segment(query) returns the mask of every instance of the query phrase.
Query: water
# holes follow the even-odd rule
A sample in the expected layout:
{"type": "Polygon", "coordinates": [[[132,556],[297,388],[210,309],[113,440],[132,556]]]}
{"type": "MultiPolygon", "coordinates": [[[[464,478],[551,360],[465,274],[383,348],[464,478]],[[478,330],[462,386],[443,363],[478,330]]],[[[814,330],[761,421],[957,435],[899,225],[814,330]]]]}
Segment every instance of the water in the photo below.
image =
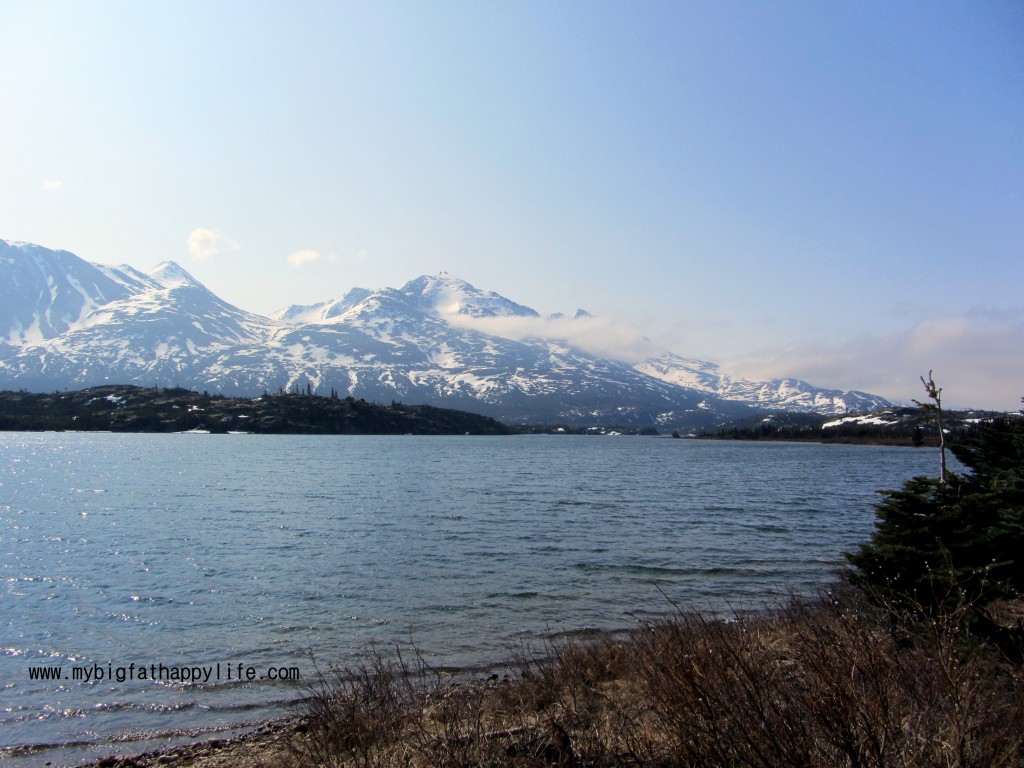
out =
{"type": "Polygon", "coordinates": [[[526,644],[542,645],[546,637],[595,629],[619,629],[678,607],[724,610],[764,606],[786,592],[813,590],[872,529],[876,489],[897,487],[912,475],[934,473],[934,451],[864,446],[712,442],[626,437],[345,437],[0,433],[0,758],[13,765],[72,764],[104,754],[136,752],[288,713],[301,687],[266,679],[271,670],[296,670],[309,681],[314,665],[353,662],[369,647],[413,643],[431,663],[452,668],[496,663],[526,644]],[[205,683],[137,679],[141,669],[160,671],[195,667],[211,670],[205,683]],[[102,681],[29,679],[32,667],[103,672],[102,681]],[[239,683],[239,666],[257,677],[239,683]]]}

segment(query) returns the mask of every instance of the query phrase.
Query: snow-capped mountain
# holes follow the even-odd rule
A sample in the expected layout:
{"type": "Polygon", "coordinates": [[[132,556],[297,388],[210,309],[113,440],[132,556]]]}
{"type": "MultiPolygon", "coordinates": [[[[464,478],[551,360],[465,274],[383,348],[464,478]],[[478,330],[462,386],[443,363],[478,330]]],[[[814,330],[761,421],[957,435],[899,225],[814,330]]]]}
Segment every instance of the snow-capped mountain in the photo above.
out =
{"type": "Polygon", "coordinates": [[[741,401],[767,409],[830,414],[873,410],[890,404],[885,398],[860,391],[843,391],[818,388],[799,379],[788,378],[765,381],[753,381],[734,377],[722,371],[713,363],[683,358],[666,352],[661,356],[643,361],[634,366],[636,370],[663,381],[710,394],[731,401],[741,401]]]}
{"type": "Polygon", "coordinates": [[[53,251],[34,245],[0,241],[0,339],[11,345],[24,345],[55,337],[82,323],[91,311],[112,301],[126,298],[132,293],[125,283],[136,276],[133,270],[130,277],[115,268],[105,268],[86,263],[67,251],[53,251]]]}
{"type": "MultiPolygon", "coordinates": [[[[146,274],[127,266],[111,267],[88,263],[68,252],[0,239],[0,387],[42,391],[114,383],[189,387],[232,394],[311,388],[323,394],[333,391],[380,402],[398,400],[466,409],[512,422],[564,422],[578,424],[654,424],[685,429],[748,415],[752,405],[837,413],[884,400],[859,393],[828,392],[798,381],[750,382],[728,378],[710,364],[669,355],[634,365],[590,355],[563,341],[538,338],[515,340],[484,332],[482,323],[499,318],[540,319],[534,310],[445,274],[418,277],[397,289],[353,289],[341,299],[288,308],[268,317],[248,313],[219,299],[178,265],[167,261],[146,274]]],[[[586,322],[590,316],[579,310],[574,321],[586,322]]]]}

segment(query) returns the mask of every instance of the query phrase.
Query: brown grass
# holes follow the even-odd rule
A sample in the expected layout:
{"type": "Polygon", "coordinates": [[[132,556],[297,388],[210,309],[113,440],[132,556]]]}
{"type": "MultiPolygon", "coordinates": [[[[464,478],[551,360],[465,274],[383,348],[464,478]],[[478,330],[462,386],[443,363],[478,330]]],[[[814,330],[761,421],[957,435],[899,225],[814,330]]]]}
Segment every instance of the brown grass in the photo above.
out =
{"type": "Polygon", "coordinates": [[[874,610],[851,594],[838,599],[794,600],[783,612],[728,621],[686,612],[644,628],[623,642],[607,638],[549,648],[541,655],[521,655],[510,680],[456,685],[418,658],[373,656],[362,666],[326,672],[309,689],[307,727],[292,743],[292,764],[329,767],[458,766],[718,766],[900,768],[915,766],[996,768],[1024,765],[1024,673],[997,651],[967,636],[955,615],[908,626],[874,610]]]}

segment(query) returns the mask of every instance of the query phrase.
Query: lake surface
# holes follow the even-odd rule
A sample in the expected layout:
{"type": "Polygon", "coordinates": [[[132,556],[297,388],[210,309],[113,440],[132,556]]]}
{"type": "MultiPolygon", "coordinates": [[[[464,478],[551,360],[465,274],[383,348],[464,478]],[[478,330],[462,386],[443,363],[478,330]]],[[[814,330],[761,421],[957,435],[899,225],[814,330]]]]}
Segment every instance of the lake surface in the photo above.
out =
{"type": "Polygon", "coordinates": [[[871,446],[716,442],[629,437],[352,437],[0,433],[0,759],[12,765],[71,764],[110,753],[133,753],[289,713],[301,684],[268,680],[270,673],[296,669],[306,681],[318,667],[355,662],[367,648],[414,644],[430,663],[446,667],[487,666],[553,637],[587,630],[627,628],[677,607],[724,611],[764,607],[791,591],[811,592],[873,528],[877,489],[898,487],[911,476],[936,472],[935,451],[871,446]],[[192,668],[210,671],[210,678],[197,684],[176,679],[192,668]],[[64,680],[31,679],[33,669],[59,669],[64,680]],[[137,679],[142,668],[164,679],[137,679]]]}

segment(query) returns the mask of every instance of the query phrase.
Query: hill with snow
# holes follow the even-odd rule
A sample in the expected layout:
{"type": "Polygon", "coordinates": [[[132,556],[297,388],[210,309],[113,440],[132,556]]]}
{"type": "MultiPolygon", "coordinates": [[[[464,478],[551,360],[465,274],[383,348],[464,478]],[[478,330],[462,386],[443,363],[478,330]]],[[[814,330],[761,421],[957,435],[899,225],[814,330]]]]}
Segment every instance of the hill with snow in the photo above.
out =
{"type": "MultiPolygon", "coordinates": [[[[633,364],[588,353],[556,337],[509,338],[494,331],[504,323],[541,322],[537,311],[447,274],[417,277],[399,288],[352,289],[340,299],[287,308],[266,317],[244,311],[220,299],[177,264],[167,261],[148,272],[89,263],[70,253],[0,239],[0,388],[48,391],[112,384],[191,388],[234,395],[309,389],[385,403],[395,400],[469,410],[513,423],[554,422],[573,424],[651,424],[678,429],[712,425],[760,410],[775,409],[838,414],[886,405],[885,399],[865,393],[824,390],[794,379],[759,382],[730,377],[713,364],[668,354],[633,364]]],[[[591,315],[578,310],[573,319],[559,318],[558,323],[592,323],[591,315]]]]}

